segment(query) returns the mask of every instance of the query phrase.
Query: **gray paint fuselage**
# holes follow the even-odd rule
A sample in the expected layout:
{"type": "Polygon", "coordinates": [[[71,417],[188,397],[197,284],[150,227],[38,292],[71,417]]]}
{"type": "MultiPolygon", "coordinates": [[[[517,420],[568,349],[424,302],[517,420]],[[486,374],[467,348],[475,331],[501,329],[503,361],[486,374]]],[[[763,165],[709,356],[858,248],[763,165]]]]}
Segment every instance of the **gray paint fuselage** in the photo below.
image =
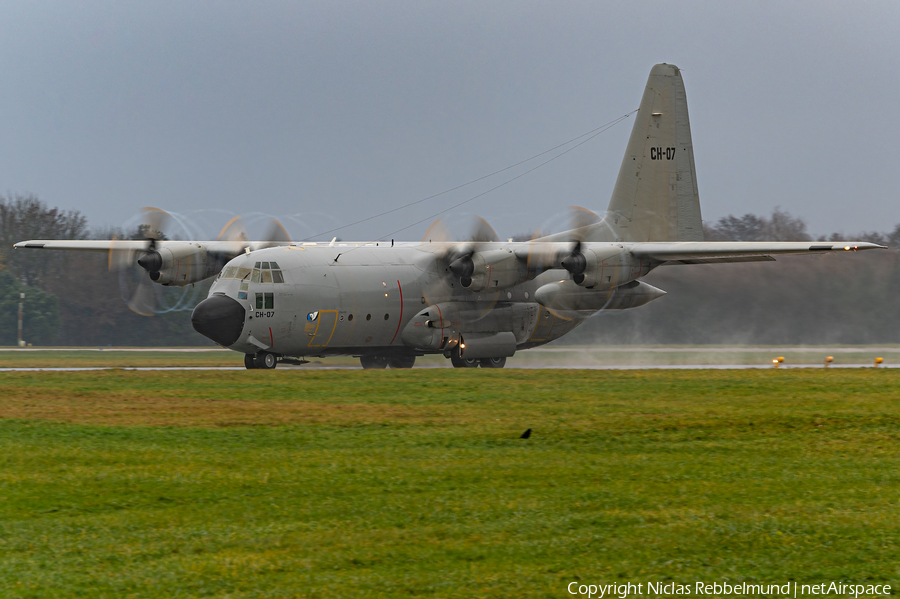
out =
{"type": "Polygon", "coordinates": [[[447,330],[464,334],[470,330],[517,328],[517,350],[541,345],[560,337],[582,322],[583,318],[554,314],[534,302],[534,292],[539,286],[567,277],[565,271],[551,270],[529,281],[504,290],[473,292],[463,289],[443,268],[434,244],[379,244],[295,245],[257,250],[232,259],[227,266],[253,268],[257,262],[276,261],[283,274],[284,283],[254,283],[247,279],[246,299],[239,298],[241,280],[219,278],[211,285],[210,296],[218,294],[233,298],[246,308],[246,318],[242,334],[229,348],[243,353],[256,353],[262,350],[286,356],[302,356],[441,353],[405,346],[401,333],[414,317],[429,306],[449,302],[464,307],[467,314],[474,314],[478,322],[462,320],[449,323],[447,330]],[[522,322],[503,322],[497,315],[516,302],[528,309],[514,311],[522,322]],[[255,300],[256,293],[274,293],[274,304],[272,310],[256,309],[255,300]]]}

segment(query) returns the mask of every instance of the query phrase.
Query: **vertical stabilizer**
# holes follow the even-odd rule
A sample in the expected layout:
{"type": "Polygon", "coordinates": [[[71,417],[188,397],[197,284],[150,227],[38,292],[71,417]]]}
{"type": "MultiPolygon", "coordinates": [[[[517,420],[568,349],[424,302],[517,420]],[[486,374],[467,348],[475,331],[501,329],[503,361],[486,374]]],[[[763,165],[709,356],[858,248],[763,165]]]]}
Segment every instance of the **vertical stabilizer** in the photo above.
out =
{"type": "Polygon", "coordinates": [[[621,241],[704,241],[686,96],[680,70],[672,64],[658,64],[652,68],[621,166],[603,226],[621,241]]]}

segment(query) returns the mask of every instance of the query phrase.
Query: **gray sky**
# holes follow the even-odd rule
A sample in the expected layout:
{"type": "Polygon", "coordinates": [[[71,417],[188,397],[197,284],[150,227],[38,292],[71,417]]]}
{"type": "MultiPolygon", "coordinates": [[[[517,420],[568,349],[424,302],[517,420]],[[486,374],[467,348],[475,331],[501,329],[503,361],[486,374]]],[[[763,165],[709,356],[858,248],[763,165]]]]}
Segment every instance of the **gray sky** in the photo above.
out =
{"type": "MultiPolygon", "coordinates": [[[[36,194],[48,204],[82,211],[94,226],[122,224],[147,204],[191,215],[207,229],[217,229],[233,213],[279,215],[295,237],[303,237],[443,191],[536,154],[637,108],[651,65],[670,61],[683,69],[688,96],[703,215],[708,222],[731,213],[769,214],[776,205],[807,220],[812,233],[892,229],[900,220],[895,179],[900,122],[893,112],[900,93],[900,5],[895,1],[855,3],[817,0],[785,3],[741,2],[296,2],[6,2],[0,5],[0,191],[36,194]]],[[[472,214],[484,216],[504,237],[562,223],[565,207],[575,204],[605,210],[633,122],[628,120],[556,161],[453,212],[449,224],[463,230],[472,214]]],[[[412,208],[335,233],[343,238],[379,238],[521,173],[521,168],[412,208]]],[[[428,223],[397,233],[397,239],[420,239],[428,223]]]]}

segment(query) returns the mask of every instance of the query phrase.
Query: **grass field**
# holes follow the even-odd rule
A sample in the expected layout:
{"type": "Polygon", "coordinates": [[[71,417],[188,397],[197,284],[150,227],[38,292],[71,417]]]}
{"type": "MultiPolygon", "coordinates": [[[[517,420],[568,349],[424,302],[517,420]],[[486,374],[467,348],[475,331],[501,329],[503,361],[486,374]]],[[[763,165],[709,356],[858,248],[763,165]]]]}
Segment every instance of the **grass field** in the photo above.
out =
{"type": "Polygon", "coordinates": [[[21,372],[0,374],[0,596],[5,597],[567,597],[566,584],[649,581],[886,582],[900,588],[900,371],[883,369],[815,370],[674,371],[448,370],[378,371],[21,372]],[[530,440],[518,438],[526,428],[534,429],[530,440]]]}

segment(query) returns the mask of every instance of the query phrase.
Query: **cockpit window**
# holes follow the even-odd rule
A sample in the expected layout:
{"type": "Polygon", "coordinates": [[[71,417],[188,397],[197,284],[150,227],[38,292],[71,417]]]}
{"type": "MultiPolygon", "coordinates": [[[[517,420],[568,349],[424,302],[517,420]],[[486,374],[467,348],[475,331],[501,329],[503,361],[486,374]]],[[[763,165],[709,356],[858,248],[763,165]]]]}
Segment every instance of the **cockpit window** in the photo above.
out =
{"type": "Polygon", "coordinates": [[[260,262],[255,262],[254,267],[255,268],[259,269],[260,267],[260,262]]]}
{"type": "MultiPolygon", "coordinates": [[[[225,267],[218,275],[218,279],[237,279],[246,285],[246,282],[263,283],[269,284],[274,283],[284,283],[284,277],[276,262],[256,262],[257,268],[251,269],[247,267],[229,266],[225,267]]],[[[240,288],[245,289],[244,284],[240,288]]]]}

